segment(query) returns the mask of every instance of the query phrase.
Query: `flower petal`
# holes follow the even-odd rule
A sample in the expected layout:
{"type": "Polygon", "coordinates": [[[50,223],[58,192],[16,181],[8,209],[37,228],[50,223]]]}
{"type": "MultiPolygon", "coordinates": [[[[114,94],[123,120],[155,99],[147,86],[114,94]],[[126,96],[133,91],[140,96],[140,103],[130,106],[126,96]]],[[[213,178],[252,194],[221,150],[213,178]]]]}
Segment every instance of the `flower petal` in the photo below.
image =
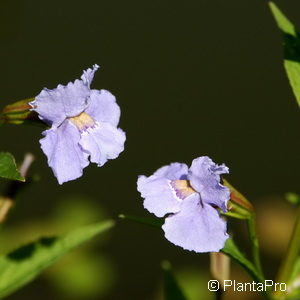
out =
{"type": "Polygon", "coordinates": [[[51,90],[46,88],[43,89],[38,96],[36,96],[35,100],[29,103],[32,107],[32,109],[38,113],[40,119],[53,126],[57,127],[68,117],[73,117],[78,115],[85,110],[90,93],[90,89],[86,86],[82,80],[75,80],[74,84],[71,82],[66,85],[68,86],[58,85],[56,89],[51,90]]]}
{"type": "Polygon", "coordinates": [[[229,170],[224,164],[220,165],[215,164],[208,156],[204,156],[193,160],[192,164],[189,170],[188,178],[190,181],[192,186],[196,191],[200,193],[201,199],[204,203],[211,204],[215,205],[219,207],[225,212],[227,211],[227,203],[230,198],[230,190],[226,187],[220,184],[220,174],[229,173],[229,170]]]}
{"type": "Polygon", "coordinates": [[[88,68],[88,69],[83,71],[83,73],[81,77],[81,79],[85,85],[89,88],[94,76],[94,73],[98,70],[99,66],[100,65],[95,64],[92,68],[88,68]]]}
{"type": "Polygon", "coordinates": [[[179,211],[181,204],[182,200],[176,196],[176,191],[172,188],[171,184],[171,180],[175,180],[180,178],[186,176],[188,168],[185,164],[176,163],[172,163],[157,170],[153,175],[148,177],[144,176],[139,176],[137,183],[137,189],[141,194],[144,199],[144,206],[149,212],[153,213],[158,217],[162,217],[168,213],[174,213],[179,211]]]}
{"type": "Polygon", "coordinates": [[[165,236],[170,242],[187,250],[198,252],[217,252],[224,247],[224,244],[229,235],[226,232],[226,223],[219,215],[218,211],[208,204],[201,204],[199,194],[194,194],[183,201],[180,212],[170,216],[165,219],[165,223],[162,227],[165,233],[165,236]]]}
{"type": "Polygon", "coordinates": [[[100,166],[104,165],[108,159],[113,159],[117,158],[120,153],[124,150],[124,145],[126,138],[125,134],[122,130],[115,127],[108,123],[103,122],[99,122],[93,127],[91,127],[81,133],[81,138],[79,143],[84,150],[90,155],[90,161],[96,163],[100,166]]]}
{"type": "Polygon", "coordinates": [[[153,175],[157,177],[162,177],[166,178],[170,180],[183,180],[187,178],[188,171],[188,167],[186,164],[180,163],[171,163],[170,165],[164,166],[158,169],[153,175]]]}
{"type": "Polygon", "coordinates": [[[137,183],[137,188],[141,195],[144,199],[144,206],[149,212],[153,213],[158,217],[162,217],[169,213],[174,213],[179,211],[182,200],[178,198],[172,190],[168,179],[164,178],[158,178],[153,175],[149,177],[143,176],[139,176],[137,183]]]}
{"type": "Polygon", "coordinates": [[[48,164],[52,169],[57,179],[60,184],[77,178],[82,175],[82,170],[89,164],[86,153],[84,153],[78,143],[80,139],[80,134],[76,127],[67,120],[65,120],[60,127],[53,129],[47,130],[43,132],[44,138],[40,140],[42,150],[48,158],[48,164]]]}
{"type": "Polygon", "coordinates": [[[89,114],[92,118],[99,122],[107,122],[114,126],[118,126],[120,115],[120,109],[117,103],[115,98],[109,91],[103,90],[91,90],[89,104],[85,112],[89,114]]]}

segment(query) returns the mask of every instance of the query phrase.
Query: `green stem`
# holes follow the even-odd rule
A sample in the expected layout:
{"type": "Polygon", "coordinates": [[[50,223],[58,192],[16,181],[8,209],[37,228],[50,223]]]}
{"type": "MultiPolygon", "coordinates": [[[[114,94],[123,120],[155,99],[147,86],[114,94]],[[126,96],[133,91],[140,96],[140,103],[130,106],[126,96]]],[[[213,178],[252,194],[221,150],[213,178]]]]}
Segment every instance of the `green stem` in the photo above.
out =
{"type": "Polygon", "coordinates": [[[256,230],[255,214],[252,214],[251,216],[247,221],[249,236],[251,241],[252,251],[252,255],[254,264],[261,277],[264,278],[264,277],[261,265],[260,258],[259,247],[259,243],[256,230]]]}
{"type": "MultiPolygon", "coordinates": [[[[255,266],[251,262],[247,260],[237,247],[231,239],[231,247],[226,247],[226,246],[220,251],[223,253],[229,256],[230,257],[242,266],[255,281],[255,282],[264,284],[265,280],[262,274],[258,272],[258,271],[255,266]]],[[[266,299],[270,300],[274,300],[273,296],[269,290],[263,290],[262,293],[266,299]]]]}
{"type": "MultiPolygon", "coordinates": [[[[298,213],[298,214],[289,243],[287,254],[281,265],[278,273],[277,282],[280,283],[288,283],[290,275],[291,275],[294,264],[299,255],[300,251],[300,207],[298,213]]],[[[278,295],[278,293],[275,294],[278,295]]]]}

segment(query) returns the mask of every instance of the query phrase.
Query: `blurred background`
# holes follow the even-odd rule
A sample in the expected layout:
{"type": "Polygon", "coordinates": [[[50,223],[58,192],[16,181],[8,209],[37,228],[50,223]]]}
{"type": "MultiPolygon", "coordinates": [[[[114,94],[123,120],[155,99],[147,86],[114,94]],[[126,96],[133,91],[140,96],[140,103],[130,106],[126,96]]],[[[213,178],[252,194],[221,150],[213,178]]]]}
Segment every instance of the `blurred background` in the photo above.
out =
{"type": "MultiPolygon", "coordinates": [[[[42,128],[9,125],[1,127],[1,151],[9,151],[21,162],[25,152],[31,152],[37,157],[29,173],[39,177],[39,181],[27,188],[19,197],[17,205],[5,225],[0,236],[1,253],[43,235],[65,232],[77,226],[107,218],[115,218],[121,213],[143,216],[151,216],[143,208],[142,200],[136,190],[137,174],[151,175],[158,167],[177,161],[190,164],[193,159],[202,155],[208,155],[217,163],[226,163],[231,172],[226,178],[253,202],[258,212],[264,265],[268,279],[273,279],[280,260],[285,250],[294,219],[294,209],[284,201],[284,192],[299,192],[299,111],[283,68],[281,37],[265,1],[257,0],[246,0],[128,1],[76,1],[0,0],[0,51],[1,81],[0,98],[2,107],[18,100],[36,96],[44,86],[51,89],[80,77],[82,71],[96,63],[101,66],[94,79],[92,88],[110,90],[116,97],[122,111],[120,125],[127,135],[126,148],[118,159],[110,161],[102,168],[91,165],[85,169],[83,178],[59,186],[39,146],[42,128]]],[[[192,300],[211,299],[206,287],[209,276],[208,254],[190,253],[166,241],[161,230],[120,220],[113,230],[67,256],[32,283],[8,298],[9,300],[40,299],[46,300],[143,299],[162,299],[161,290],[162,273],[160,264],[163,259],[170,260],[180,283],[192,300]]],[[[300,28],[300,2],[275,1],[285,14],[300,28]]],[[[240,238],[239,245],[247,252],[247,234],[243,222],[235,221],[228,225],[240,238]]],[[[232,278],[249,281],[245,272],[232,263],[232,278]]],[[[243,293],[244,299],[260,299],[258,295],[243,293]]],[[[239,299],[240,295],[229,294],[227,299],[239,299]]]]}

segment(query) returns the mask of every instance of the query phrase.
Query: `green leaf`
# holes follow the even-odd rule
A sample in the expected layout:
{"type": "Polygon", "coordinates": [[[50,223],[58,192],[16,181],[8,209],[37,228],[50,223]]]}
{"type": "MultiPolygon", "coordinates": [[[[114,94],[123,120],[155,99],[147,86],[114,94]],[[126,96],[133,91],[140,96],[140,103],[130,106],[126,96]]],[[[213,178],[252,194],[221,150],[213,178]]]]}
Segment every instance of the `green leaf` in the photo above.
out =
{"type": "Polygon", "coordinates": [[[14,158],[11,153],[5,152],[0,152],[0,177],[7,179],[22,181],[24,182],[25,180],[25,178],[23,178],[17,168],[16,163],[14,158]]]}
{"type": "Polygon", "coordinates": [[[54,263],[65,254],[99,234],[106,231],[114,225],[113,221],[109,220],[104,222],[93,224],[76,229],[62,237],[54,237],[42,238],[37,241],[22,247],[8,254],[0,256],[0,298],[2,298],[9,295],[31,281],[41,273],[46,268],[54,263]]]}
{"type": "Polygon", "coordinates": [[[241,266],[245,268],[248,273],[258,282],[263,282],[264,280],[255,267],[244,255],[235,244],[231,237],[226,242],[224,248],[220,251],[225,254],[226,254],[233,259],[238,262],[241,266]]]}
{"type": "Polygon", "coordinates": [[[174,276],[171,268],[171,264],[167,261],[163,261],[162,263],[162,267],[164,271],[164,299],[167,300],[187,300],[187,299],[182,290],[178,284],[175,277],[174,276]]]}
{"type": "Polygon", "coordinates": [[[164,220],[163,218],[145,217],[134,216],[121,214],[120,213],[119,218],[128,220],[143,224],[155,227],[160,227],[164,224],[164,220]]]}
{"type": "Polygon", "coordinates": [[[287,299],[299,299],[300,297],[300,257],[298,257],[293,267],[292,273],[288,283],[288,295],[287,299]]]}
{"type": "Polygon", "coordinates": [[[288,77],[294,93],[299,106],[300,106],[300,37],[299,33],[295,27],[273,2],[269,2],[270,8],[273,15],[277,23],[277,24],[283,35],[284,49],[284,66],[286,70],[288,77]]]}
{"type": "Polygon", "coordinates": [[[294,281],[296,278],[300,278],[300,256],[299,256],[295,263],[291,274],[290,281],[294,281]]]}
{"type": "Polygon", "coordinates": [[[299,256],[294,265],[292,271],[291,276],[288,282],[288,286],[287,290],[288,292],[285,299],[290,300],[296,300],[300,299],[300,256],[299,256]]]}

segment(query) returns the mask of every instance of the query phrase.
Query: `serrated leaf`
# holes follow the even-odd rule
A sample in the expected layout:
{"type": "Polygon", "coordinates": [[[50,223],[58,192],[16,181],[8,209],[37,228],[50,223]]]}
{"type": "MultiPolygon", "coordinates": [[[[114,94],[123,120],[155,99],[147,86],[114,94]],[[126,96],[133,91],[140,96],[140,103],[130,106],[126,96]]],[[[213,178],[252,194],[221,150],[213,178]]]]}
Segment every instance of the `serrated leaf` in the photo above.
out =
{"type": "Polygon", "coordinates": [[[7,152],[0,152],[0,177],[7,179],[22,181],[24,182],[25,180],[25,178],[23,178],[17,168],[15,160],[12,154],[11,154],[7,152]]]}
{"type": "Polygon", "coordinates": [[[155,227],[160,227],[164,224],[164,220],[163,218],[147,217],[143,217],[128,215],[121,214],[120,213],[119,218],[128,220],[143,224],[155,227]]]}
{"type": "Polygon", "coordinates": [[[245,268],[250,275],[258,282],[263,282],[264,279],[262,277],[256,269],[255,267],[245,256],[239,249],[235,244],[231,237],[226,242],[224,248],[220,251],[225,254],[226,254],[233,259],[238,262],[241,266],[245,268]]]}
{"type": "Polygon", "coordinates": [[[277,24],[283,35],[284,47],[284,66],[297,101],[300,107],[300,37],[299,33],[295,27],[273,2],[270,2],[269,4],[272,13],[275,19],[277,24]]]}
{"type": "Polygon", "coordinates": [[[54,263],[65,254],[99,234],[106,231],[114,225],[113,221],[109,220],[104,222],[93,224],[76,229],[62,237],[58,237],[42,238],[37,241],[22,247],[6,255],[0,256],[0,298],[2,298],[9,295],[31,281],[41,273],[46,268],[54,263]]]}
{"type": "Polygon", "coordinates": [[[167,261],[163,261],[165,262],[162,262],[162,267],[164,271],[164,299],[167,300],[187,300],[187,299],[177,281],[173,273],[171,268],[171,264],[167,261]]]}

